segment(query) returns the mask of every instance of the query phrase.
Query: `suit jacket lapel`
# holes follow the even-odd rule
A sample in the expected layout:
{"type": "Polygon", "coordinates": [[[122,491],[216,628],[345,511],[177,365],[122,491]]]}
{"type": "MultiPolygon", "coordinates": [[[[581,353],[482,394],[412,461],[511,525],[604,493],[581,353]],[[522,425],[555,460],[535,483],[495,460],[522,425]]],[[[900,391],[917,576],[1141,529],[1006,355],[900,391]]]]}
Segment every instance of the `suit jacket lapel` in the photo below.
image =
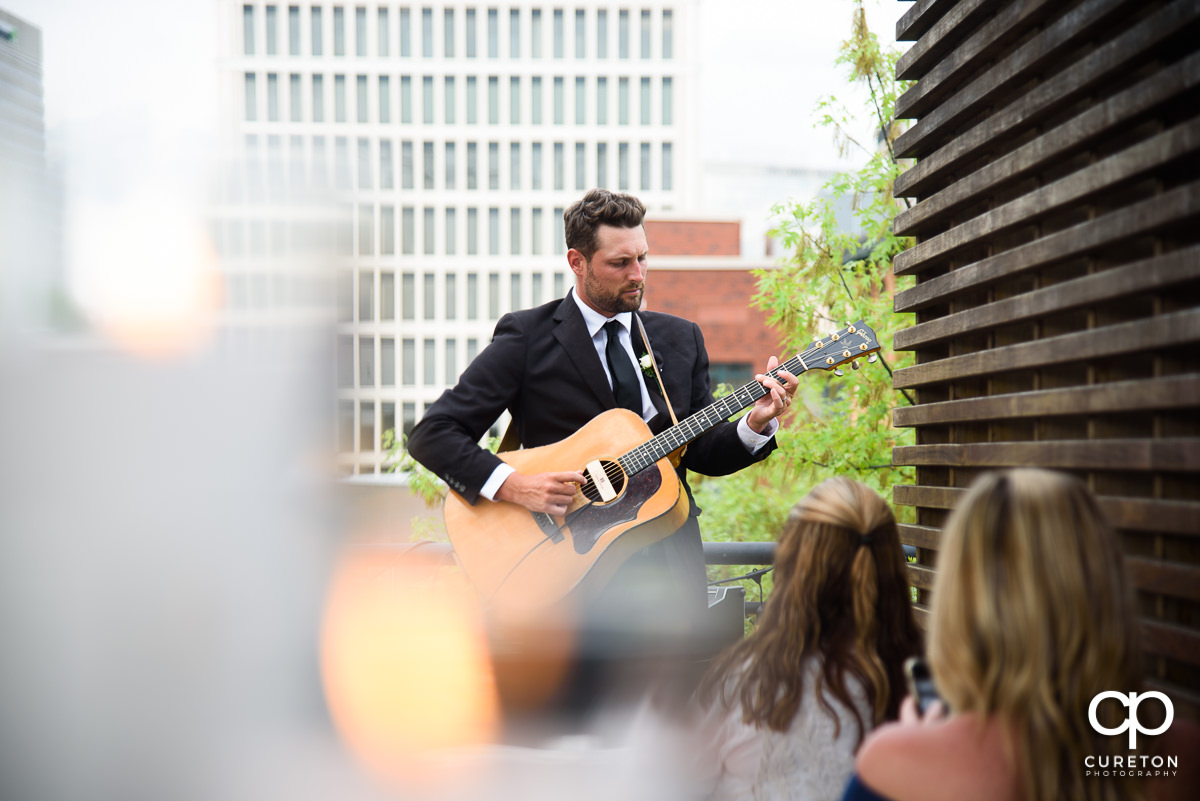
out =
{"type": "Polygon", "coordinates": [[[554,316],[557,325],[554,330],[554,335],[583,379],[600,404],[606,408],[615,408],[616,400],[583,319],[574,299],[568,295],[559,306],[554,316]]]}

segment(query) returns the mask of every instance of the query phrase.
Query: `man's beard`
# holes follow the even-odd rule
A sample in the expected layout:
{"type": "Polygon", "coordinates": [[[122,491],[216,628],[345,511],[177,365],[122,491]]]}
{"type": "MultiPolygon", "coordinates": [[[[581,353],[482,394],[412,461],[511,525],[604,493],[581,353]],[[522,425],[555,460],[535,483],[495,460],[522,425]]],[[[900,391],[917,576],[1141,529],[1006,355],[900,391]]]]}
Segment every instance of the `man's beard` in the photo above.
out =
{"type": "Polygon", "coordinates": [[[626,285],[615,291],[607,290],[600,285],[595,279],[594,274],[589,264],[586,270],[585,279],[585,288],[592,303],[606,313],[614,315],[619,313],[637,311],[640,307],[644,292],[644,283],[626,285]],[[626,296],[622,293],[635,288],[639,291],[633,296],[626,296]]]}

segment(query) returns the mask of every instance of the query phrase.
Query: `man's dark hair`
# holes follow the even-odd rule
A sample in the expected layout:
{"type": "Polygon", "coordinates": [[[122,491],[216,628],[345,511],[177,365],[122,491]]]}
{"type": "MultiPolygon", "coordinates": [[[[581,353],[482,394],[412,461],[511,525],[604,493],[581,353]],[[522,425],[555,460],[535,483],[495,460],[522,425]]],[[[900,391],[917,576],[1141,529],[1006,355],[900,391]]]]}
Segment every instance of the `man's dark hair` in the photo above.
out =
{"type": "Polygon", "coordinates": [[[564,211],[565,237],[567,248],[578,250],[589,262],[597,249],[597,230],[600,225],[627,228],[642,226],[646,210],[644,204],[631,194],[616,193],[600,188],[591,190],[581,199],[564,211]]]}

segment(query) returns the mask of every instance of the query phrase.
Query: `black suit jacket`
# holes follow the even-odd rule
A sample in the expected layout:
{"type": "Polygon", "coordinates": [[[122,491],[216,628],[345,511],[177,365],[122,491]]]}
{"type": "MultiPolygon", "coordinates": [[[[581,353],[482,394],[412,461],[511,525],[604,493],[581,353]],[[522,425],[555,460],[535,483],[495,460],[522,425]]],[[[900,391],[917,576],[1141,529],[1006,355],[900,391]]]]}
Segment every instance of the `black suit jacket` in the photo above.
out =
{"type": "MultiPolygon", "coordinates": [[[[407,451],[473,505],[478,499],[480,489],[501,461],[477,443],[506,408],[512,414],[523,446],[536,447],[564,439],[602,412],[618,406],[576,301],[569,295],[536,308],[509,313],[498,321],[492,341],[464,371],[457,385],[441,396],[410,434],[407,451]]],[[[712,403],[708,357],[698,325],[664,313],[641,312],[642,318],[678,420],[712,403]]],[[[752,455],[739,440],[734,423],[722,422],[690,444],[678,472],[686,485],[685,468],[706,475],[726,475],[763,459],[775,448],[774,438],[752,455]]],[[[655,380],[646,380],[650,395],[660,414],[649,422],[654,434],[672,425],[655,380]]],[[[635,349],[641,349],[641,338],[634,330],[635,349]]],[[[692,503],[692,516],[700,513],[692,503]]]]}

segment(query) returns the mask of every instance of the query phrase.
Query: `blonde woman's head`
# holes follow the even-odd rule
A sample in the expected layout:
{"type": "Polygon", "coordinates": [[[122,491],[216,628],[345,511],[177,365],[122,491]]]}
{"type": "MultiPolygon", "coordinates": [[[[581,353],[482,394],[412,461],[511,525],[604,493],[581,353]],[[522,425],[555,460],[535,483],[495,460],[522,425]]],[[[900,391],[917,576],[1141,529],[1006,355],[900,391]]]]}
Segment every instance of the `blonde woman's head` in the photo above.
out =
{"type": "Polygon", "coordinates": [[[1136,691],[1140,672],[1135,615],[1119,545],[1089,490],[1073,476],[1041,469],[1015,469],[981,475],[947,520],[938,556],[928,648],[929,663],[941,693],[955,711],[1002,718],[1016,734],[1018,762],[1024,766],[1027,799],[1049,798],[1064,792],[1075,797],[1070,779],[1086,753],[1103,753],[1110,748],[1089,726],[1086,713],[1093,695],[1104,690],[1136,691]],[[1061,764],[1070,767],[1060,772],[1048,766],[1061,764]],[[1064,759],[1048,758],[1057,750],[1064,759]]]}

